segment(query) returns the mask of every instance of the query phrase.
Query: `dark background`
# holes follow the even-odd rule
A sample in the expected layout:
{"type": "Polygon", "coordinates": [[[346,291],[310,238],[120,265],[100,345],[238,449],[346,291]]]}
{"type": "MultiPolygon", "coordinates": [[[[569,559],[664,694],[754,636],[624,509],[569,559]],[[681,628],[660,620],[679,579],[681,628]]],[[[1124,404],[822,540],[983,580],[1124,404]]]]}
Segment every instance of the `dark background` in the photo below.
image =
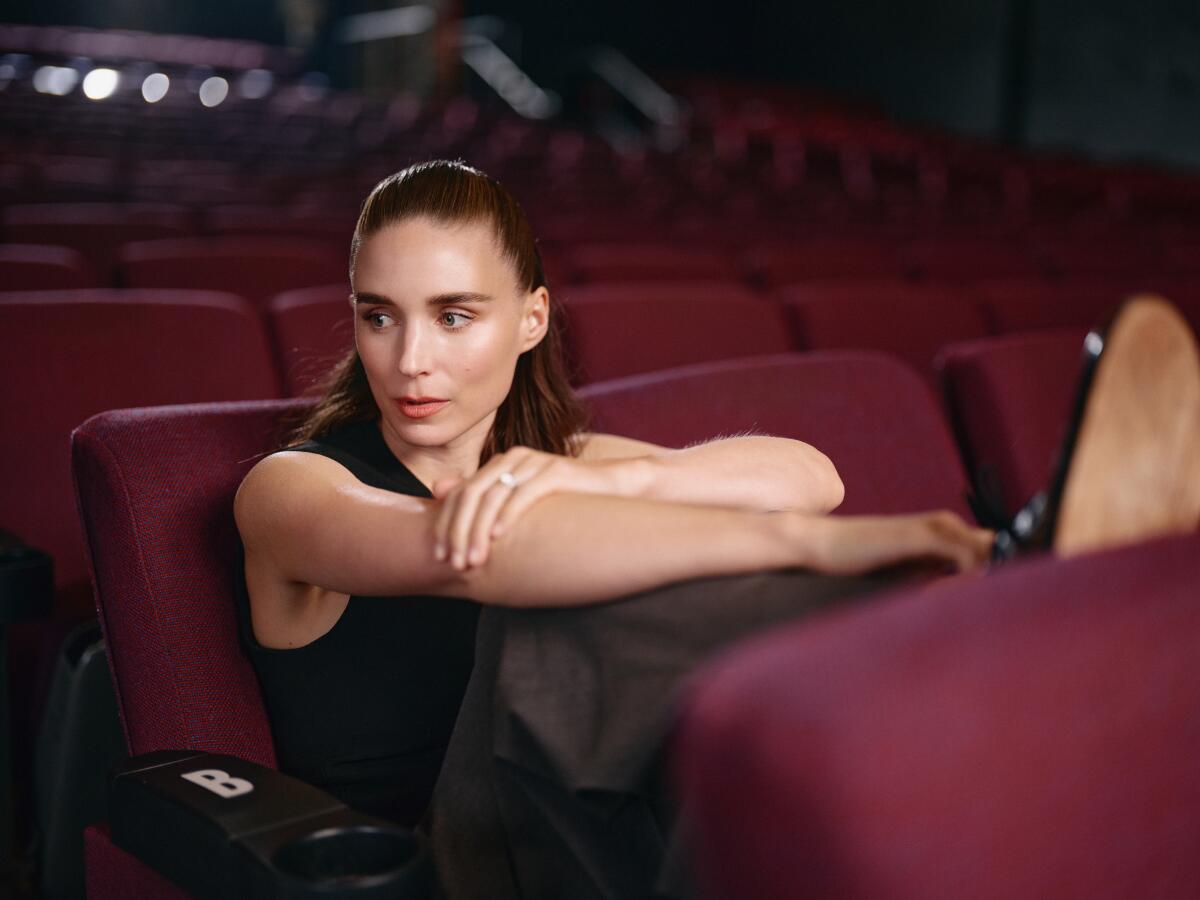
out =
{"type": "MultiPolygon", "coordinates": [[[[764,0],[721,5],[669,0],[647,4],[644,0],[462,0],[463,15],[494,14],[520,26],[521,63],[535,78],[553,87],[572,48],[608,42],[651,72],[704,72],[797,83],[875,102],[899,118],[946,126],[957,131],[1037,147],[1077,150],[1102,159],[1146,159],[1200,166],[1200,1],[1186,0],[842,0],[827,2],[764,0]]],[[[80,0],[10,0],[0,19],[51,24],[133,28],[283,42],[283,30],[274,0],[208,0],[202,4],[115,0],[102,4],[80,0]]],[[[344,8],[379,8],[388,4],[362,0],[344,8]]]]}

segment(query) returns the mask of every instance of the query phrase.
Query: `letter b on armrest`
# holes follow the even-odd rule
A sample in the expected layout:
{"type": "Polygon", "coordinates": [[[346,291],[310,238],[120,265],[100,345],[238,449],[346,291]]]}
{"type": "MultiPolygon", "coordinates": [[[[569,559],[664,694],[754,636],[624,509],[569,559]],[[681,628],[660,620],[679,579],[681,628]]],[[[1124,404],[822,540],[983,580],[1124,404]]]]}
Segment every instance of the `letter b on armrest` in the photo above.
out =
{"type": "Polygon", "coordinates": [[[226,772],[218,769],[205,769],[182,773],[181,777],[226,799],[250,793],[253,789],[253,784],[245,779],[233,777],[226,772]]]}

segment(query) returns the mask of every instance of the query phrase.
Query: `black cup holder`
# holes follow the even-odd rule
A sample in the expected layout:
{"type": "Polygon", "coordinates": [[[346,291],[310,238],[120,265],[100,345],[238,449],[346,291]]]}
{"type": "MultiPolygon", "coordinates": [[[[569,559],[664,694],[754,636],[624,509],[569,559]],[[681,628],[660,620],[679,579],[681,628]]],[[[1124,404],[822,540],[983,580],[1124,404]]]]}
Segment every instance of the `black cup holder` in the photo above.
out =
{"type": "Polygon", "coordinates": [[[333,886],[354,886],[393,880],[411,866],[420,853],[418,841],[410,832],[374,826],[326,828],[309,834],[279,848],[274,854],[273,864],[281,873],[304,882],[333,886]]]}

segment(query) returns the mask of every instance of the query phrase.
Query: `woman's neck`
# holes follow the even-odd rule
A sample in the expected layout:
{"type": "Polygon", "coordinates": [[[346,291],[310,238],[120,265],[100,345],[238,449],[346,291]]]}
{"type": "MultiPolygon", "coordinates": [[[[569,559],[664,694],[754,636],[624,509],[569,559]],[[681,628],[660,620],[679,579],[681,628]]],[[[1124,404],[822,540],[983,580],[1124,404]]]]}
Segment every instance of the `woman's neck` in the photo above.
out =
{"type": "Polygon", "coordinates": [[[376,422],[389,449],[408,470],[431,491],[437,481],[448,478],[467,479],[478,470],[481,453],[494,419],[494,413],[471,429],[444,445],[434,446],[413,445],[402,440],[388,428],[386,421],[380,419],[376,422]]]}

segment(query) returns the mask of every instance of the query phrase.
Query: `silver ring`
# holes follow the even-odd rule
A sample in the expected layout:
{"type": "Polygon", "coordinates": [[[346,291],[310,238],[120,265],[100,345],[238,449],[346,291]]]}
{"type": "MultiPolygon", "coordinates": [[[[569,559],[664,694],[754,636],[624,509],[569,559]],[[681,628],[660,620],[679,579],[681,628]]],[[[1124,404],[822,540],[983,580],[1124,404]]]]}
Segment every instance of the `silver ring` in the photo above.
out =
{"type": "Polygon", "coordinates": [[[508,488],[515,488],[519,482],[512,472],[504,471],[498,477],[498,482],[508,488]]]}

